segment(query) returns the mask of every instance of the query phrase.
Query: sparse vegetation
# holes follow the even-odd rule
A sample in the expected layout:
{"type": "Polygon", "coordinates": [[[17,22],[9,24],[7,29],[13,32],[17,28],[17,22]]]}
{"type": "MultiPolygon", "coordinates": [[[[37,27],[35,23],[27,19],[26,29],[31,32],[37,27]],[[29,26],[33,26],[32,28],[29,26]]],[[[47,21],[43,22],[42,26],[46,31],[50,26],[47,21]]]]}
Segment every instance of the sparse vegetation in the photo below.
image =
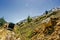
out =
{"type": "MultiPolygon", "coordinates": [[[[24,36],[25,39],[24,40],[31,40],[31,39],[34,40],[34,39],[39,40],[37,39],[39,37],[40,38],[41,37],[42,40],[42,38],[48,40],[49,38],[46,38],[48,34],[49,36],[52,35],[55,32],[54,26],[56,26],[56,22],[53,22],[50,20],[49,22],[47,20],[46,23],[44,25],[41,25],[42,23],[41,22],[46,19],[51,17],[50,16],[55,15],[55,17],[57,12],[49,12],[49,11],[45,11],[46,15],[43,15],[36,18],[36,19],[31,19],[31,17],[29,15],[27,19],[27,22],[25,22],[25,24],[22,27],[20,26],[20,30],[23,30],[21,31],[21,35],[24,36]],[[44,37],[41,37],[42,34],[44,37]],[[50,21],[52,22],[51,24],[50,21]],[[36,28],[38,28],[37,30],[36,28]],[[40,35],[40,36],[37,36],[40,35]],[[34,38],[34,39],[31,38],[34,38]],[[28,23],[30,23],[28,24],[28,23]],[[46,24],[47,23],[47,24],[46,24]],[[35,37],[35,38],[34,37],[35,37]]],[[[52,19],[56,21],[55,19],[52,19]]]]}
{"type": "Polygon", "coordinates": [[[6,22],[4,18],[2,18],[4,17],[0,18],[0,26],[3,26],[6,22]]]}
{"type": "MultiPolygon", "coordinates": [[[[57,40],[57,39],[60,39],[60,36],[59,35],[60,35],[60,25],[59,25],[60,19],[59,19],[60,16],[59,14],[60,14],[60,11],[52,11],[53,12],[45,11],[46,14],[43,15],[42,16],[39,16],[36,18],[35,19],[30,17],[29,15],[26,20],[23,20],[24,21],[18,22],[16,25],[14,23],[8,23],[9,25],[7,26],[6,30],[5,28],[1,28],[0,32],[1,31],[0,34],[2,34],[4,37],[8,38],[8,37],[12,40],[13,40],[13,39],[15,40],[18,40],[19,39],[19,40],[55,40],[56,39],[57,40]],[[7,30],[8,28],[11,28],[9,30],[7,30]],[[11,38],[9,37],[10,34],[11,38]],[[58,18],[57,15],[59,15],[58,18]],[[11,29],[14,29],[11,31],[11,29]],[[8,36],[6,37],[7,34],[8,36]],[[52,16],[53,14],[54,16],[52,16]],[[56,16],[56,18],[54,16],[56,16]],[[3,30],[3,32],[1,30],[3,30]],[[5,35],[4,32],[5,32],[5,35]],[[52,16],[52,17],[51,17],[52,16]],[[57,23],[58,23],[58,24],[57,23]],[[4,34],[4,35],[3,34],[4,34]],[[14,39],[15,38],[15,39],[14,39]]],[[[0,26],[4,25],[7,22],[4,20],[4,18],[0,18],[0,26]]],[[[0,39],[3,39],[0,37],[0,39]]]]}
{"type": "Polygon", "coordinates": [[[45,11],[46,16],[48,13],[48,11],[45,11]]]}
{"type": "Polygon", "coordinates": [[[29,15],[27,18],[27,21],[28,23],[32,21],[32,19],[29,15]]]}

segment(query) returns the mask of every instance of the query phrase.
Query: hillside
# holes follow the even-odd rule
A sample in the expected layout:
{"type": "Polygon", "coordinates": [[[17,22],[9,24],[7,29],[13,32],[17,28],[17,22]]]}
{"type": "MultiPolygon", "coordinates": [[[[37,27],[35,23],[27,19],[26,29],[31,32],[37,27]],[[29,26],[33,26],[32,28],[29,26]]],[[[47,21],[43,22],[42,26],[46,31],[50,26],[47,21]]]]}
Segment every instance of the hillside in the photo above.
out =
{"type": "Polygon", "coordinates": [[[7,22],[2,18],[0,20],[0,40],[60,40],[60,8],[54,8],[56,9],[52,9],[48,11],[46,11],[42,14],[44,15],[32,17],[28,16],[26,19],[21,21],[17,23],[16,24],[7,22]],[[9,24],[10,24],[10,25],[9,26],[9,24]]]}
{"type": "Polygon", "coordinates": [[[21,40],[59,40],[60,39],[60,35],[59,37],[60,33],[57,31],[60,31],[59,29],[60,27],[60,8],[57,8],[50,10],[47,12],[46,12],[42,15],[41,16],[33,17],[31,21],[29,23],[27,19],[26,19],[23,21],[17,23],[18,26],[19,24],[19,27],[22,38],[21,40]]]}

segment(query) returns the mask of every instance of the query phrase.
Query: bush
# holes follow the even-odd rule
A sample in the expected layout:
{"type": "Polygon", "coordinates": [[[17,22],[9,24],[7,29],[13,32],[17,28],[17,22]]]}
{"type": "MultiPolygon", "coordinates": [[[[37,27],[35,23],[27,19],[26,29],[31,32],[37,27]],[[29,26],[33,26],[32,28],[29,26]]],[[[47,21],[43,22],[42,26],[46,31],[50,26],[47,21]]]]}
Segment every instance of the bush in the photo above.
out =
{"type": "Polygon", "coordinates": [[[32,21],[32,19],[29,15],[27,18],[27,21],[28,23],[32,21]]]}
{"type": "Polygon", "coordinates": [[[16,24],[19,26],[20,26],[24,23],[22,22],[16,24]]]}
{"type": "Polygon", "coordinates": [[[0,26],[3,26],[6,22],[3,17],[1,18],[0,19],[0,26]]]}
{"type": "Polygon", "coordinates": [[[48,13],[48,11],[45,11],[46,16],[48,13]]]}
{"type": "Polygon", "coordinates": [[[15,25],[14,23],[9,23],[8,28],[8,30],[13,30],[15,25]]]}

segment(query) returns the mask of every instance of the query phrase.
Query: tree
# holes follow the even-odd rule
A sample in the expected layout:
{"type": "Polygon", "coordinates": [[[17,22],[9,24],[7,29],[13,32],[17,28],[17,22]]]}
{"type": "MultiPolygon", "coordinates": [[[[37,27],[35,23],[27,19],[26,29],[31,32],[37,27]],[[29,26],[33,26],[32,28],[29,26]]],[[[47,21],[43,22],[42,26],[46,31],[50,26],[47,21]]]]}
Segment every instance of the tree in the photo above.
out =
{"type": "Polygon", "coordinates": [[[27,21],[28,23],[32,21],[32,19],[29,15],[27,18],[27,21]]]}
{"type": "Polygon", "coordinates": [[[3,26],[6,22],[3,16],[1,19],[0,17],[0,26],[3,26]]]}
{"type": "Polygon", "coordinates": [[[45,11],[46,16],[48,13],[48,11],[45,11]]]}

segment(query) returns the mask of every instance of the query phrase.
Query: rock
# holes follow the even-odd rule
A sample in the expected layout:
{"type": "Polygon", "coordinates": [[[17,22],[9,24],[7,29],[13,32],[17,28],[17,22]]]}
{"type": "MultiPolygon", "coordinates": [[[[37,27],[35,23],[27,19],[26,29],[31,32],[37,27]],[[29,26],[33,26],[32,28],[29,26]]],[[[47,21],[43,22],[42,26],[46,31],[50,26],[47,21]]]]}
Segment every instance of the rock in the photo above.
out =
{"type": "Polygon", "coordinates": [[[60,22],[59,22],[55,25],[60,26],[60,22]]]}
{"type": "Polygon", "coordinates": [[[2,31],[0,31],[0,40],[21,40],[20,37],[17,38],[17,36],[16,36],[17,34],[14,33],[13,31],[10,31],[5,29],[1,29],[2,31]],[[16,38],[17,38],[17,39],[16,38]]]}

